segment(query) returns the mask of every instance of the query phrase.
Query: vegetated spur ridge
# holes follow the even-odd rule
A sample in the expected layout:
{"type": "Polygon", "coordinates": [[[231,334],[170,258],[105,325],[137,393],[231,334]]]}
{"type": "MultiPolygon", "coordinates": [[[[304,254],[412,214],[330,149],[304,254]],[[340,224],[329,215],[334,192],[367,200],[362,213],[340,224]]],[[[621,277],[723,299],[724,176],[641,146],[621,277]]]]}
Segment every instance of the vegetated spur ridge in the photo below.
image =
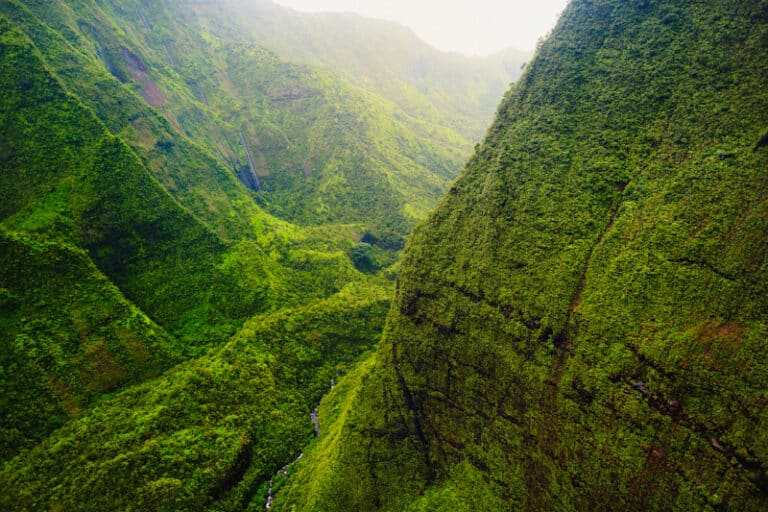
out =
{"type": "MultiPolygon", "coordinates": [[[[73,48],[79,60],[96,58],[116,80],[129,86],[164,117],[179,135],[185,136],[221,162],[226,162],[247,187],[264,192],[254,197],[265,210],[294,223],[313,226],[333,222],[366,224],[379,236],[403,235],[433,207],[450,180],[455,177],[474,142],[459,134],[439,114],[431,117],[405,111],[395,101],[356,85],[334,73],[292,62],[267,49],[270,41],[267,33],[241,30],[237,7],[221,2],[214,13],[207,12],[213,4],[178,0],[150,5],[136,1],[119,3],[60,5],[48,10],[36,4],[13,1],[4,6],[5,14],[25,28],[38,45],[59,48],[56,53],[48,52],[46,58],[69,90],[75,91],[100,119],[134,145],[149,147],[145,118],[121,118],[122,108],[108,109],[113,91],[98,91],[107,84],[95,79],[93,62],[77,70],[72,67],[66,50],[73,48]],[[56,40],[59,30],[68,37],[56,40]]],[[[211,198],[194,187],[183,187],[168,175],[169,163],[156,157],[147,162],[170,192],[188,207],[192,192],[198,202],[211,202],[211,198]]],[[[157,148],[176,155],[180,151],[171,140],[160,140],[157,148]]],[[[222,215],[204,220],[223,223],[222,215]]],[[[130,104],[133,99],[121,98],[122,104],[130,104]]]]}
{"type": "Polygon", "coordinates": [[[337,435],[308,453],[295,481],[314,490],[311,497],[289,484],[274,509],[326,510],[329,506],[349,510],[764,510],[768,505],[768,382],[766,350],[768,307],[768,152],[764,143],[768,108],[768,68],[768,3],[756,0],[663,1],[573,0],[517,85],[508,92],[488,135],[436,211],[416,229],[401,264],[396,295],[376,361],[332,430],[337,435]]]}

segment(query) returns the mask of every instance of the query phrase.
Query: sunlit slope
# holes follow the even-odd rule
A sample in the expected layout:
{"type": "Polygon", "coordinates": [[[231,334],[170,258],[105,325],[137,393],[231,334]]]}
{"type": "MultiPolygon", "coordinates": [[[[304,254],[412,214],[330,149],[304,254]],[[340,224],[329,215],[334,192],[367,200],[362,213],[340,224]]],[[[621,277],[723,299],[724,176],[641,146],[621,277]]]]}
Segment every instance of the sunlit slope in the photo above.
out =
{"type": "Polygon", "coordinates": [[[222,332],[210,333],[215,339],[233,332],[238,321],[257,311],[335,291],[355,273],[343,251],[354,243],[352,237],[364,230],[363,226],[302,230],[264,214],[235,176],[209,153],[180,134],[151,107],[113,77],[22,8],[9,6],[26,32],[36,34],[45,53],[7,25],[4,67],[3,159],[5,164],[3,217],[10,228],[67,240],[87,248],[99,267],[134,301],[155,319],[185,337],[204,340],[210,327],[222,332]],[[248,279],[236,273],[248,269],[248,279]]]}
{"type": "MultiPolygon", "coordinates": [[[[263,214],[233,177],[231,186],[244,202],[249,201],[248,229],[224,222],[220,227],[244,238],[236,242],[225,240],[169,193],[133,149],[120,137],[115,135],[50,71],[40,51],[4,18],[0,20],[1,89],[0,156],[2,163],[2,282],[3,392],[2,445],[4,458],[30,446],[67,421],[86,412],[95,399],[152,376],[230,336],[254,313],[270,311],[332,295],[349,282],[362,280],[345,251],[353,246],[356,227],[301,229],[263,214]]],[[[190,144],[189,167],[182,161],[168,173],[177,180],[185,178],[172,171],[194,167],[195,158],[201,155],[214,163],[209,172],[228,172],[190,144]]],[[[194,194],[179,196],[195,208],[194,194]]],[[[208,191],[227,199],[228,195],[212,186],[208,191]]],[[[139,111],[151,118],[157,114],[145,106],[139,111]]]]}
{"type": "Polygon", "coordinates": [[[768,265],[768,169],[767,118],[768,3],[757,1],[577,1],[573,2],[519,84],[509,92],[489,135],[439,208],[413,235],[400,271],[398,290],[375,366],[365,380],[333,450],[296,482],[309,480],[318,493],[310,497],[292,489],[281,510],[587,510],[764,510],[768,504],[767,371],[768,265]]]}
{"type": "Polygon", "coordinates": [[[206,304],[209,291],[213,286],[213,268],[225,249],[222,241],[174,200],[121,139],[109,133],[101,122],[45,68],[40,54],[23,34],[2,20],[2,101],[3,221],[12,229],[31,232],[74,243],[87,249],[97,265],[119,285],[129,297],[162,323],[170,326],[188,311],[206,304]]]}

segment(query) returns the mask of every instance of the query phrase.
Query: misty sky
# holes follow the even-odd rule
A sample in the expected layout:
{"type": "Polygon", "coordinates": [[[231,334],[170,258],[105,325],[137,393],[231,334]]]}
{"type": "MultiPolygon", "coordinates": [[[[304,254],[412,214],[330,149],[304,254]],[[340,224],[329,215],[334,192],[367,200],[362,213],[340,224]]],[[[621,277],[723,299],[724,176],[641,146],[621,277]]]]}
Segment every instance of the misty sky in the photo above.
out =
{"type": "Polygon", "coordinates": [[[530,50],[534,48],[538,39],[554,27],[559,13],[564,9],[569,0],[274,0],[280,4],[304,11],[333,11],[354,12],[370,17],[393,20],[411,28],[424,40],[441,50],[456,51],[470,55],[481,55],[494,53],[508,47],[512,47],[522,50],[530,50]]]}

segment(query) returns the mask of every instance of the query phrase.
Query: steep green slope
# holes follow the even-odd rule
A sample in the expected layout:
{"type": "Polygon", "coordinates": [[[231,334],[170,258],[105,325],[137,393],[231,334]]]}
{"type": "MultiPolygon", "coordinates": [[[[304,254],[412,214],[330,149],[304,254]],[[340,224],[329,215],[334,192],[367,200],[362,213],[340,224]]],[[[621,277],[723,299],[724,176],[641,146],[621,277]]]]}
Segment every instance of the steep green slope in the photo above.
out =
{"type": "MultiPolygon", "coordinates": [[[[176,133],[154,111],[113,78],[95,68],[92,74],[76,71],[54,75],[47,67],[48,60],[26,38],[5,22],[2,76],[3,84],[2,149],[4,202],[2,216],[7,227],[71,241],[87,249],[99,268],[107,274],[128,297],[173,334],[197,342],[220,340],[231,334],[244,319],[258,311],[333,293],[356,275],[349,260],[342,252],[352,246],[354,233],[362,231],[361,227],[345,227],[332,230],[303,230],[264,215],[233,176],[204,151],[176,133]],[[79,99],[85,98],[132,142],[131,146],[110,132],[79,99]],[[142,135],[149,148],[137,140],[135,131],[123,122],[143,122],[142,135]],[[243,241],[232,244],[213,233],[212,228],[227,237],[243,241]],[[104,104],[109,98],[121,102],[110,109],[104,104]],[[63,87],[71,82],[78,97],[63,87]],[[248,271],[251,279],[243,279],[239,272],[248,271]]],[[[66,61],[88,71],[89,60],[41,25],[30,24],[26,29],[41,34],[57,67],[66,61]]]]}
{"type": "Polygon", "coordinates": [[[300,445],[311,429],[303,408],[290,393],[282,391],[272,375],[268,354],[260,353],[253,347],[243,347],[238,353],[225,349],[178,367],[158,380],[148,381],[95,408],[87,415],[67,425],[33,450],[6,465],[2,477],[7,486],[0,497],[0,505],[9,510],[205,510],[215,501],[231,497],[242,505],[243,494],[270,475],[270,470],[292,456],[292,446],[300,445]],[[241,482],[246,489],[235,488],[241,482]]]}
{"type": "Polygon", "coordinates": [[[480,139],[489,125],[500,98],[511,82],[521,75],[521,66],[531,55],[511,49],[490,57],[472,58],[438,51],[417,38],[411,31],[397,24],[343,13],[301,13],[279,6],[268,0],[225,0],[215,3],[197,0],[189,2],[205,18],[216,21],[211,30],[218,35],[227,34],[229,38],[235,29],[240,38],[257,40],[266,47],[291,60],[328,69],[343,76],[356,85],[394,102],[406,112],[418,118],[431,120],[451,127],[473,142],[480,139]]]}
{"type": "Polygon", "coordinates": [[[0,459],[6,459],[33,444],[89,406],[91,401],[102,394],[156,375],[179,361],[180,355],[169,336],[134,306],[97,270],[82,250],[54,242],[43,242],[0,230],[0,372],[2,415],[0,422],[0,459]]]}
{"type": "Polygon", "coordinates": [[[768,360],[766,353],[768,306],[768,191],[766,127],[768,116],[768,3],[758,0],[660,1],[574,0],[520,82],[507,96],[486,139],[437,211],[415,231],[400,270],[398,289],[375,367],[366,378],[333,450],[306,475],[294,479],[318,491],[311,497],[292,489],[280,510],[531,510],[764,510],[768,505],[768,360]]]}
{"type": "Polygon", "coordinates": [[[208,292],[213,286],[213,267],[216,256],[225,250],[222,242],[198,222],[163,190],[121,139],[115,137],[74,97],[65,91],[58,80],[45,69],[41,56],[23,35],[2,20],[2,124],[1,128],[4,202],[1,218],[13,229],[36,232],[74,242],[87,249],[99,267],[116,282],[127,295],[164,326],[173,326],[186,311],[206,305],[208,292]]]}
{"type": "Polygon", "coordinates": [[[31,446],[72,418],[82,417],[99,398],[155,376],[180,361],[202,353],[209,345],[225,341],[253,314],[301,304],[333,295],[350,282],[364,282],[349,255],[364,230],[361,226],[338,226],[303,229],[273,218],[261,211],[233,175],[202,149],[172,131],[166,121],[119,82],[13,2],[1,6],[25,21],[16,25],[0,16],[0,168],[2,247],[2,362],[3,409],[0,432],[3,459],[31,446]],[[118,131],[124,121],[143,121],[145,146],[127,134],[133,145],[113,133],[80,98],[85,98],[118,131]],[[45,54],[25,35],[28,31],[45,43],[45,54]]]}
{"type": "Polygon", "coordinates": [[[221,198],[238,196],[229,182],[237,173],[266,209],[292,221],[312,225],[331,222],[364,223],[372,229],[403,234],[431,209],[469,151],[470,143],[448,127],[406,114],[395,104],[351,85],[333,74],[287,63],[260,46],[259,34],[235,38],[230,35],[236,14],[231,12],[220,24],[201,15],[193,3],[179,1],[148,5],[136,1],[48,5],[10,2],[2,7],[43,48],[57,48],[45,53],[61,79],[116,133],[121,134],[174,197],[226,237],[253,213],[238,202],[231,206],[221,198]],[[206,173],[204,169],[220,167],[178,135],[185,135],[233,169],[225,175],[206,173]],[[164,121],[136,106],[137,94],[124,94],[131,89],[166,117],[164,121]],[[191,168],[178,169],[178,162],[190,160],[191,168]],[[107,70],[115,80],[102,76],[107,70]],[[180,181],[179,174],[192,181],[180,181]]]}
{"type": "MultiPolygon", "coordinates": [[[[313,486],[325,484],[332,480],[331,476],[337,469],[329,462],[339,447],[339,443],[343,442],[342,427],[349,417],[357,395],[376,360],[376,355],[372,354],[359,363],[347,374],[341,378],[323,399],[318,408],[318,414],[322,421],[319,426],[320,433],[317,440],[312,443],[301,459],[291,466],[286,476],[288,481],[283,483],[282,489],[278,488],[273,506],[277,509],[284,508],[284,503],[301,502],[304,508],[310,510],[316,506],[315,499],[332,491],[328,489],[318,489],[313,486]]],[[[344,484],[349,486],[351,481],[344,484]]]]}
{"type": "Polygon", "coordinates": [[[226,345],[116,396],[63,427],[33,449],[6,463],[0,474],[6,486],[0,498],[2,509],[23,510],[263,510],[268,479],[309,441],[312,429],[309,412],[330,384],[330,380],[372,347],[380,334],[392,288],[376,282],[348,286],[328,299],[268,316],[255,317],[226,345]]]}
{"type": "MultiPolygon", "coordinates": [[[[93,14],[92,24],[77,17],[64,2],[33,4],[53,19],[50,26],[20,2],[10,1],[0,4],[0,8],[12,23],[27,36],[39,51],[39,57],[56,80],[99,119],[110,132],[120,136],[173,197],[221,237],[238,239],[251,228],[250,219],[258,213],[234,176],[202,149],[184,138],[176,129],[178,123],[169,111],[156,102],[146,102],[143,97],[144,90],[135,88],[134,84],[125,80],[130,76],[125,61],[131,55],[115,41],[105,42],[99,31],[108,31],[110,22],[93,14]],[[77,28],[91,35],[93,42],[78,36],[77,28]]],[[[79,149],[79,140],[61,140],[71,147],[71,153],[79,149]]],[[[88,2],[78,4],[78,8],[91,12],[95,6],[88,2]]],[[[55,159],[60,157],[60,152],[50,151],[46,158],[55,159]]],[[[24,99],[23,88],[17,93],[24,99]]]]}
{"type": "Polygon", "coordinates": [[[185,2],[8,1],[0,2],[0,257],[0,381],[3,405],[0,420],[1,508],[12,510],[223,510],[262,509],[266,496],[266,480],[307,442],[312,431],[308,413],[335,378],[373,346],[381,332],[391,289],[383,277],[365,276],[393,263],[411,226],[429,210],[454,175],[470,143],[448,127],[406,114],[401,107],[329,73],[285,62],[251,40],[214,35],[185,2]],[[260,206],[307,226],[301,227],[266,214],[260,206]]]}

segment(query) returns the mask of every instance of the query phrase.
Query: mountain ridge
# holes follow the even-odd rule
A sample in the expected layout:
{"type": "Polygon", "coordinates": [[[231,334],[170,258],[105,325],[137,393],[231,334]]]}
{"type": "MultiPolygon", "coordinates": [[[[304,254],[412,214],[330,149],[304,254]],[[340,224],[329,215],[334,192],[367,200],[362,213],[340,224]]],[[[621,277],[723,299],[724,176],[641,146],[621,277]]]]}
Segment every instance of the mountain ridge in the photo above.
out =
{"type": "MultiPolygon", "coordinates": [[[[0,186],[5,200],[0,206],[0,475],[9,490],[0,494],[0,508],[111,510],[513,510],[764,510],[768,502],[768,358],[768,190],[766,130],[768,115],[768,3],[764,0],[574,0],[497,109],[495,119],[458,177],[453,180],[494,101],[480,99],[497,70],[475,83],[458,60],[409,64],[397,50],[362,64],[359,56],[330,55],[343,44],[301,24],[323,18],[333,28],[339,17],[294,16],[267,2],[252,3],[248,16],[229,0],[217,11],[201,0],[41,2],[0,2],[0,186]],[[445,87],[443,71],[455,64],[461,78],[445,87]],[[369,63],[379,84],[362,84],[369,63]],[[247,26],[271,8],[274,16],[247,26]]],[[[365,44],[346,48],[376,56],[365,44]]]]}
{"type": "MultiPolygon", "coordinates": [[[[270,0],[243,3],[239,0],[227,0],[225,4],[234,6],[248,24],[239,28],[243,33],[252,30],[261,34],[267,46],[295,61],[323,67],[339,73],[354,83],[394,101],[406,112],[434,119],[447,118],[449,124],[473,142],[482,136],[498,104],[498,100],[511,82],[520,76],[522,64],[530,57],[529,53],[508,49],[486,57],[471,57],[439,50],[422,41],[408,28],[393,22],[374,19],[350,13],[305,13],[278,5],[270,0]]],[[[216,13],[207,8],[206,15],[216,17],[216,13]]]]}
{"type": "Polygon", "coordinates": [[[0,184],[4,200],[0,209],[0,304],[1,470],[10,490],[0,495],[0,509],[185,509],[258,510],[268,499],[268,478],[312,438],[310,411],[331,383],[370,351],[381,333],[398,255],[413,222],[424,216],[456,173],[471,144],[450,127],[405,113],[396,103],[357,86],[329,71],[287,61],[252,38],[236,41],[214,35],[193,19],[186,25],[189,2],[31,2],[12,0],[0,3],[0,184]]]}
{"type": "Polygon", "coordinates": [[[767,78],[759,63],[768,53],[768,6],[764,1],[631,2],[574,0],[519,82],[508,93],[486,138],[434,213],[414,230],[399,268],[398,287],[375,365],[366,376],[335,441],[298,472],[297,480],[318,491],[311,499],[288,483],[285,500],[276,499],[276,509],[421,510],[762,510],[768,501],[766,482],[764,367],[766,254],[766,153],[754,149],[764,132],[768,100],[759,84],[767,78]]]}

